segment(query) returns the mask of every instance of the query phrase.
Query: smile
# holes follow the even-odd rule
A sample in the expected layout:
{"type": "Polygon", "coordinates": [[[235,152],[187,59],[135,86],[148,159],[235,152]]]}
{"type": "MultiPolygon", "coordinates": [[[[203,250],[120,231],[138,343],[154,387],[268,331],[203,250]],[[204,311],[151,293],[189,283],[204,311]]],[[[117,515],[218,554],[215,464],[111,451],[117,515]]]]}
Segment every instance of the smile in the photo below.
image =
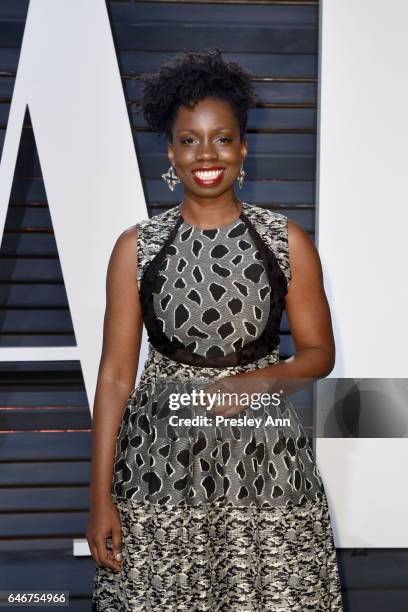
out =
{"type": "Polygon", "coordinates": [[[222,180],[224,173],[225,168],[217,167],[210,168],[199,168],[192,171],[193,176],[195,181],[200,185],[210,186],[217,184],[222,180]]]}

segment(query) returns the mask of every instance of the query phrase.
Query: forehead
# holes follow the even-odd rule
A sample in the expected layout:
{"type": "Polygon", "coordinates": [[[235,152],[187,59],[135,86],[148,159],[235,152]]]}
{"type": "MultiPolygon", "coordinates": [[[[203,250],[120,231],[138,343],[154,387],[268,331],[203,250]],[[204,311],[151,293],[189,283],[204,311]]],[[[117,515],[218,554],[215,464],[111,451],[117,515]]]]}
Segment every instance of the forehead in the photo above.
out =
{"type": "Polygon", "coordinates": [[[176,114],[173,126],[176,130],[188,129],[211,126],[216,124],[218,127],[239,128],[238,121],[231,105],[228,101],[219,98],[209,97],[198,102],[193,106],[180,106],[176,114]]]}

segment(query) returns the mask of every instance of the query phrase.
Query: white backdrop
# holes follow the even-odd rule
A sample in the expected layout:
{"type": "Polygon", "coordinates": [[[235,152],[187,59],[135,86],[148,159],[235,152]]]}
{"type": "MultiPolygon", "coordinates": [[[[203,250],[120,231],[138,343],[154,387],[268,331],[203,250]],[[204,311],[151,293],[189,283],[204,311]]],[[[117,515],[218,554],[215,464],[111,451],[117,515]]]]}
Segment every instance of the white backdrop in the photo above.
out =
{"type": "MultiPolygon", "coordinates": [[[[318,245],[324,268],[325,284],[332,311],[337,349],[336,367],[331,376],[351,378],[408,378],[407,341],[408,284],[406,280],[408,211],[407,154],[408,45],[406,31],[408,8],[406,0],[393,0],[387,3],[376,0],[321,0],[321,23],[318,182],[318,245]]],[[[325,482],[334,521],[336,545],[342,547],[408,547],[408,531],[405,527],[408,505],[405,473],[408,462],[408,439],[320,439],[316,441],[317,460],[325,482]]]]}

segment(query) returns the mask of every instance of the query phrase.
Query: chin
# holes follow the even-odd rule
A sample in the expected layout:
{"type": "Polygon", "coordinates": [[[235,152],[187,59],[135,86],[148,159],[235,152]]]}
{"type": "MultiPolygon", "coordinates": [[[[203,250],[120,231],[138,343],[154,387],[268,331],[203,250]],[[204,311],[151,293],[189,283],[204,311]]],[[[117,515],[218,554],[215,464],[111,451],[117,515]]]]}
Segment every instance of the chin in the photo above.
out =
{"type": "Polygon", "coordinates": [[[192,193],[197,196],[210,198],[214,198],[218,197],[231,190],[232,184],[221,185],[221,184],[214,187],[200,187],[195,184],[188,187],[188,190],[192,193]]]}

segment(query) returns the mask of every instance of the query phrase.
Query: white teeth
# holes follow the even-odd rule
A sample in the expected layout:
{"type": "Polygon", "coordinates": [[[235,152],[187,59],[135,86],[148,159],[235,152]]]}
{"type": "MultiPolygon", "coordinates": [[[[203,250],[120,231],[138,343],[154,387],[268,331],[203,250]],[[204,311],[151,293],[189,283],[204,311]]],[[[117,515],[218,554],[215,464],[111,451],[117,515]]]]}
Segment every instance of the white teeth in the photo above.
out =
{"type": "Polygon", "coordinates": [[[219,169],[221,170],[201,171],[195,171],[194,174],[196,176],[201,180],[207,181],[209,180],[213,180],[219,176],[223,171],[223,169],[219,169]]]}

